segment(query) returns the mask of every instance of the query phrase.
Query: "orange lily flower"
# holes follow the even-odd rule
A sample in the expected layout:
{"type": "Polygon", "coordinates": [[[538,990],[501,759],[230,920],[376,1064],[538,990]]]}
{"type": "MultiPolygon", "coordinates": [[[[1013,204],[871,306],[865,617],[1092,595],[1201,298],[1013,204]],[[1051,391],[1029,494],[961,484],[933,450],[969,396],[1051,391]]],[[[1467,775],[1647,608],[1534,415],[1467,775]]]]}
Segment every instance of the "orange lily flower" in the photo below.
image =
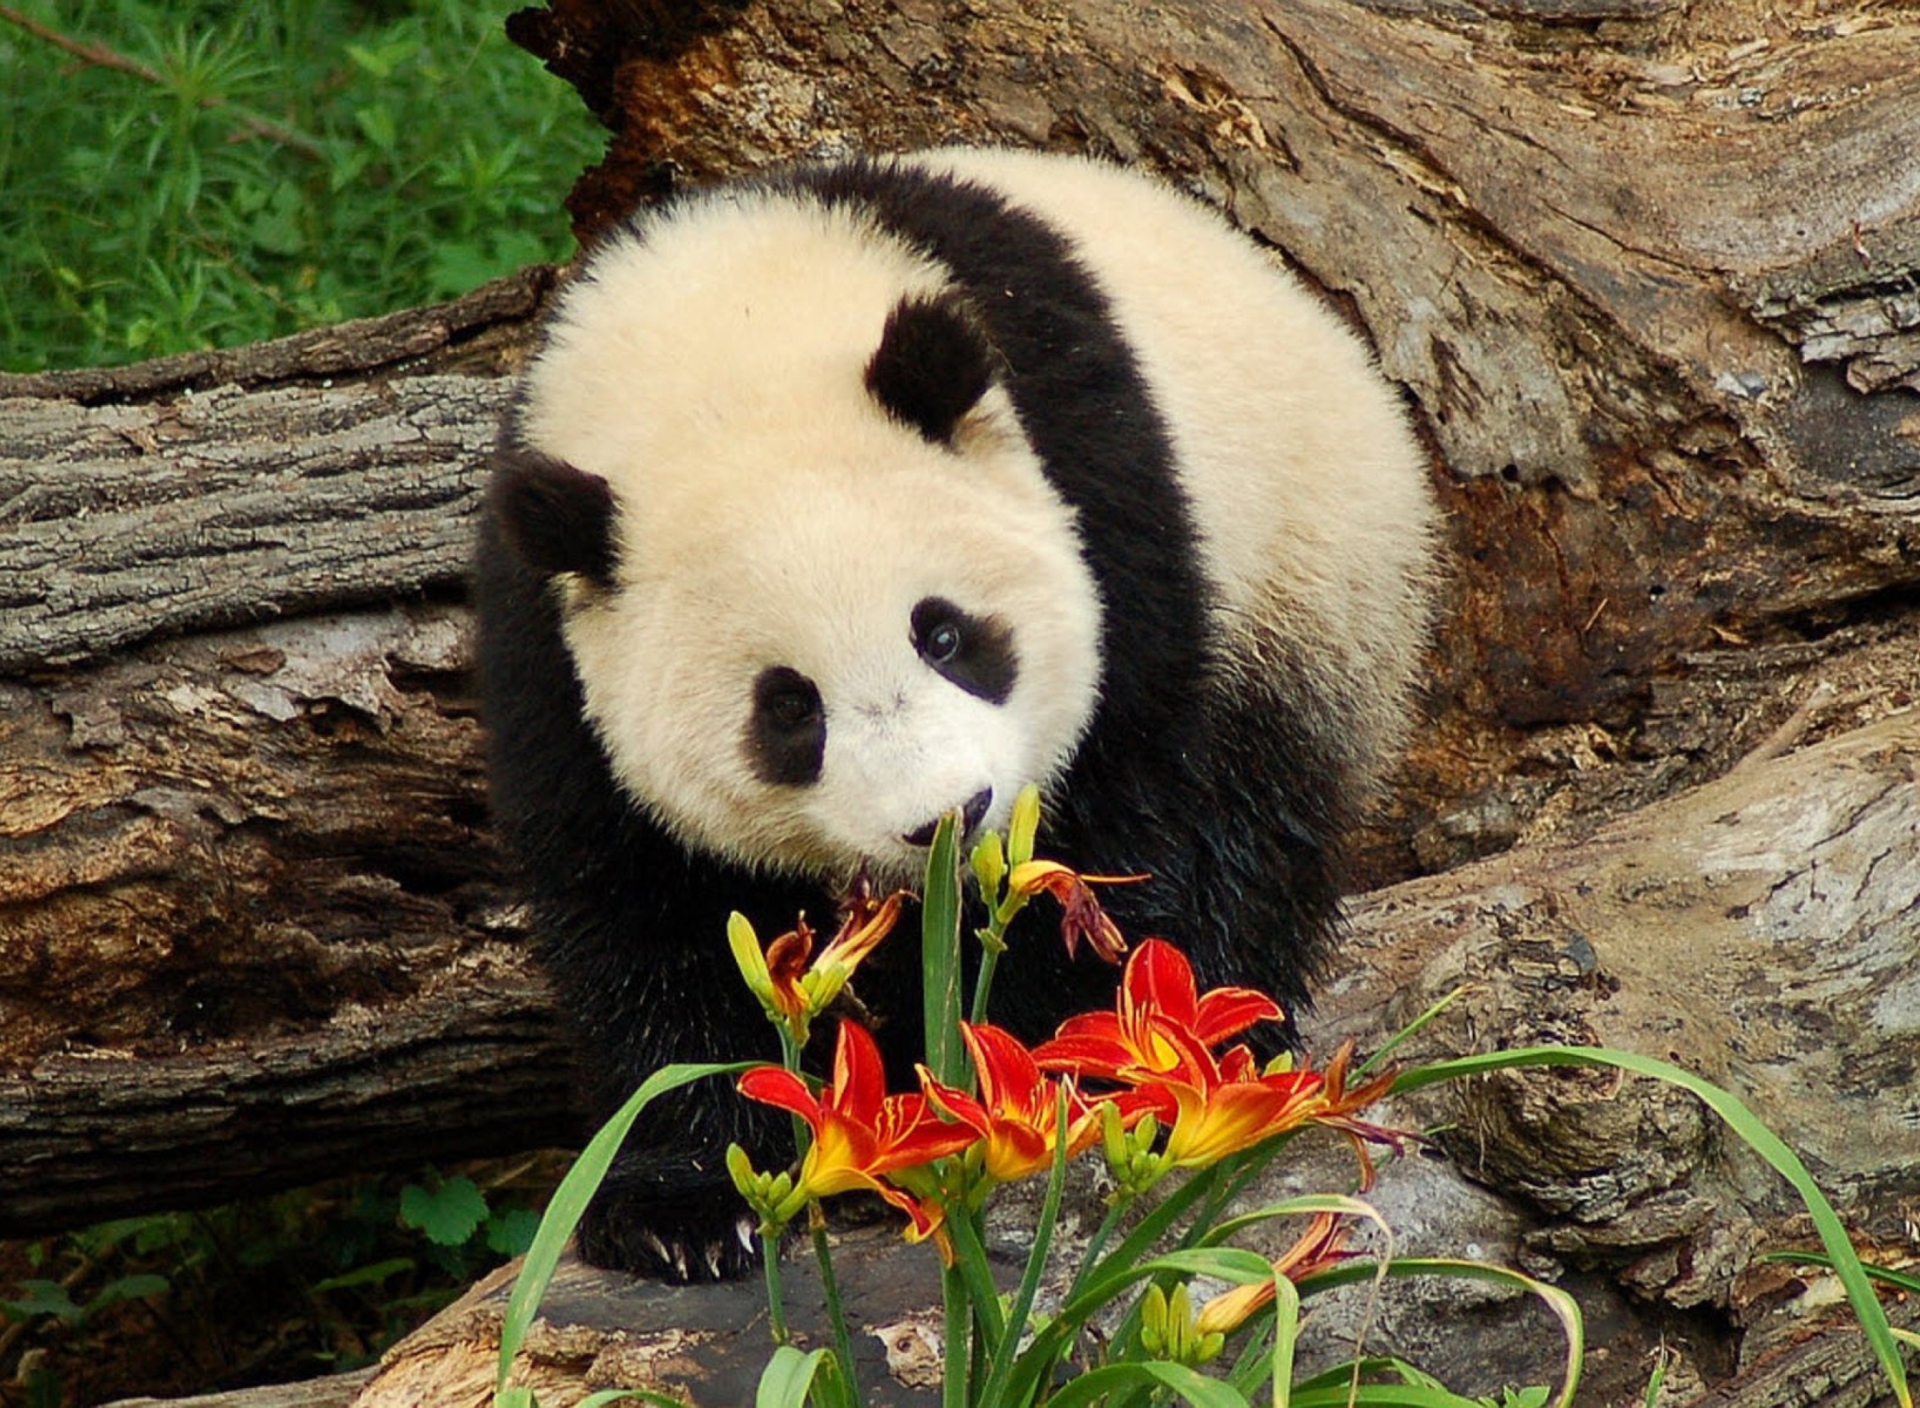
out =
{"type": "Polygon", "coordinates": [[[1175,1081],[1141,1089],[1141,1093],[1161,1100],[1160,1118],[1172,1124],[1163,1156],[1168,1167],[1203,1167],[1313,1121],[1325,1079],[1313,1071],[1284,1071],[1262,1076],[1250,1074],[1239,1080],[1221,1080],[1204,1089],[1175,1081]]]}
{"type": "MultiPolygon", "coordinates": [[[[992,1183],[1013,1181],[1052,1168],[1058,1131],[1056,1101],[1061,1082],[1043,1075],[1029,1050],[1011,1034],[996,1026],[963,1022],[959,1025],[979,1079],[979,1099],[935,1082],[923,1069],[921,1079],[929,1099],[943,1113],[974,1130],[981,1142],[968,1152],[970,1167],[975,1157],[992,1183]]],[[[1070,1083],[1067,1087],[1067,1155],[1074,1158],[1101,1136],[1098,1104],[1089,1104],[1070,1083]]]]}
{"type": "Polygon", "coordinates": [[[1187,959],[1164,941],[1149,939],[1130,957],[1114,1011],[1071,1017],[1033,1053],[1039,1068],[1118,1082],[1168,1127],[1159,1173],[1175,1167],[1203,1167],[1313,1122],[1343,1129],[1359,1146],[1364,1178],[1370,1183],[1372,1168],[1360,1141],[1401,1143],[1400,1134],[1357,1119],[1357,1112],[1385,1094],[1392,1077],[1383,1075],[1352,1091],[1345,1089],[1352,1044],[1343,1047],[1324,1071],[1277,1066],[1261,1072],[1246,1045],[1235,1045],[1216,1056],[1213,1049],[1260,1021],[1281,1019],[1283,1010],[1269,997],[1246,988],[1222,988],[1199,994],[1187,959]]]}
{"type": "Polygon", "coordinates": [[[814,1137],[784,1211],[788,1220],[807,1201],[859,1189],[872,1191],[908,1215],[910,1240],[919,1241],[939,1228],[944,1209],[918,1199],[885,1180],[890,1175],[960,1151],[977,1138],[972,1127],[944,1122],[924,1094],[887,1095],[881,1058],[872,1037],[857,1022],[841,1022],[831,1079],[817,1097],[802,1078],[779,1066],[759,1066],[743,1074],[737,1088],[749,1098],[790,1111],[808,1122],[814,1137]]]}

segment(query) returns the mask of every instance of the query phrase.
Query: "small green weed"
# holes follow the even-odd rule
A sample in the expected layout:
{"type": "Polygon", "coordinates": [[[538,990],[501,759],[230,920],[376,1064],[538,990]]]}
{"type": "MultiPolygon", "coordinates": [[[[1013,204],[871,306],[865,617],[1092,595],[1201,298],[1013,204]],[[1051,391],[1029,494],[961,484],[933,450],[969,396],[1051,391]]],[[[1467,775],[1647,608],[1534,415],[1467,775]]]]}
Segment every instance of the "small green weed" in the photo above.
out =
{"type": "Polygon", "coordinates": [[[25,1408],[105,1401],[136,1393],[178,1394],[308,1377],[365,1364],[495,1265],[526,1250],[539,1223],[538,1209],[562,1164],[558,1156],[543,1156],[415,1177],[366,1176],[197,1213],[170,1213],[121,1219],[44,1241],[0,1246],[0,1406],[25,1408]]]}
{"type": "Polygon", "coordinates": [[[200,347],[231,345],[451,296],[526,263],[565,258],[572,251],[560,202],[576,174],[599,155],[600,135],[576,96],[505,39],[501,22],[516,0],[287,0],[241,7],[219,0],[21,0],[0,14],[0,365],[10,370],[106,364],[200,347]]]}

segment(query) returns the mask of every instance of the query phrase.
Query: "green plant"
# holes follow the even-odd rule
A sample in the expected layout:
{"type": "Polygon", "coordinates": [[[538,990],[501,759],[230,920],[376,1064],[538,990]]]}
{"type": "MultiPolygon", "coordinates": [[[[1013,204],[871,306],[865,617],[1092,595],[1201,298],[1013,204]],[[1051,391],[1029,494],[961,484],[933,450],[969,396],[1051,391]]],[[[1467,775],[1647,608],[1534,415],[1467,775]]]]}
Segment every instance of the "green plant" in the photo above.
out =
{"type": "Polygon", "coordinates": [[[17,0],[0,15],[0,353],[8,370],[95,364],[258,339],[450,296],[522,265],[571,253],[559,202],[576,174],[598,154],[598,139],[576,97],[510,46],[500,25],[513,0],[412,0],[376,7],[345,0],[281,0],[273,6],[234,6],[218,0],[17,0]]]}
{"type": "MultiPolygon", "coordinates": [[[[789,1171],[757,1172],[737,1148],[728,1158],[737,1186],[761,1219],[776,1348],[759,1387],[762,1408],[861,1403],[818,1210],[819,1198],[854,1187],[870,1187],[909,1215],[909,1239],[937,1238],[947,1270],[944,1399],[949,1408],[1086,1408],[1178,1400],[1203,1408],[1246,1408],[1255,1401],[1305,1408],[1539,1408],[1572,1402],[1585,1352],[1580,1310],[1568,1293],[1506,1268],[1466,1261],[1392,1256],[1364,1259],[1342,1245],[1358,1220],[1385,1226],[1360,1198],[1339,1194],[1299,1197],[1227,1217],[1256,1174],[1308,1124],[1344,1130],[1360,1157],[1363,1193],[1372,1177],[1365,1146],[1403,1138],[1359,1116],[1380,1095],[1515,1066],[1604,1066],[1672,1082],[1696,1095],[1796,1187],[1902,1408],[1912,1404],[1898,1341],[1837,1216],[1799,1159],[1733,1096],[1665,1062],[1605,1049],[1548,1047],[1488,1054],[1377,1076],[1364,1064],[1349,1075],[1346,1051],[1318,1070],[1281,1061],[1259,1069],[1233,1037],[1279,1008],[1245,988],[1197,993],[1184,957],[1148,939],[1129,958],[1116,1012],[1070,1017],[1053,1040],[1029,1051],[1007,1034],[960,1020],[958,867],[950,817],[935,836],[922,908],[929,1032],[954,1031],[953,1043],[931,1040],[919,1095],[888,1095],[872,1039],[845,1021],[827,1080],[803,1075],[795,1059],[808,1023],[885,931],[868,896],[817,959],[804,927],[764,951],[737,915],[729,938],[745,979],[785,1037],[786,1063],[741,1072],[740,1092],[793,1113],[800,1158],[789,1171]],[[1568,1351],[1561,1387],[1512,1386],[1497,1399],[1467,1399],[1396,1358],[1363,1358],[1320,1376],[1297,1380],[1292,1365],[1302,1300],[1354,1281],[1439,1274],[1523,1288],[1560,1318],[1568,1351]],[[1058,1307],[1036,1319],[1033,1300],[1050,1247],[1067,1160],[1098,1141],[1118,1189],[1058,1307]],[[978,1217],[998,1182],[1044,1173],[1049,1184],[1033,1247],[1017,1290],[1004,1298],[989,1273],[978,1217]],[[787,1341],[777,1255],[782,1230],[804,1213],[813,1227],[836,1344],[804,1353],[787,1341]],[[1230,1239],[1259,1223],[1305,1217],[1309,1227],[1278,1260],[1231,1245],[1230,1239]],[[1088,1357],[1082,1334],[1096,1317],[1124,1307],[1101,1352],[1088,1357]],[[1196,1306],[1195,1277],[1224,1281],[1232,1288],[1196,1306]],[[1172,1170],[1189,1174],[1160,1197],[1172,1170]]],[[[513,1294],[502,1339],[496,1405],[532,1408],[531,1392],[511,1385],[514,1357],[569,1233],[631,1124],[659,1093],[741,1067],[677,1066],[655,1074],[592,1143],[552,1204],[513,1294]]],[[[989,913],[986,952],[997,953],[1011,915],[1042,889],[1062,899],[1076,931],[1097,931],[1088,879],[1031,856],[1036,809],[1024,801],[1004,851],[996,837],[974,853],[974,871],[989,913]]],[[[664,1404],[660,1395],[604,1391],[587,1402],[633,1397],[664,1404]]]]}
{"type": "Polygon", "coordinates": [[[539,1220],[536,1208],[559,1174],[555,1160],[542,1156],[414,1176],[368,1175],[194,1213],[168,1213],[119,1219],[42,1241],[0,1246],[0,1402],[19,1403],[8,1383],[51,1404],[115,1399],[142,1392],[176,1396],[242,1380],[306,1377],[367,1362],[494,1265],[526,1250],[539,1220]]]}

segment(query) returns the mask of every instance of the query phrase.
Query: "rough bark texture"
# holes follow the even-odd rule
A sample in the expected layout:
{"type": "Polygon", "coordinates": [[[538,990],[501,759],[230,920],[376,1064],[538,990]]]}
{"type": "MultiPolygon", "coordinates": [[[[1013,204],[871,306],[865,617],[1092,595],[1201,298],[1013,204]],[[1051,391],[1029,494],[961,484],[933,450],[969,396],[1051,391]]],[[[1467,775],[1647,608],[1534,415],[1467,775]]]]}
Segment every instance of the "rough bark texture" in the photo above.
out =
{"type": "MultiPolygon", "coordinates": [[[[1777,8],[1741,0],[1497,0],[1427,5],[1281,0],[897,0],[556,4],[515,17],[514,32],[577,85],[616,136],[571,200],[583,235],[674,185],[800,156],[968,139],[1041,143],[1137,161],[1216,201],[1317,285],[1369,336],[1428,439],[1451,522],[1452,573],[1426,731],[1361,856],[1370,884],[1479,863],[1382,892],[1359,907],[1348,972],[1326,993],[1313,1033],[1378,1034],[1465,976],[1474,992],[1426,1034],[1430,1051],[1555,1038],[1602,1040],[1672,1057],[1729,1082],[1805,1153],[1889,1261],[1913,1255],[1920,1121],[1912,1096],[1920,1030],[1920,841],[1912,722],[1884,722],[1920,689],[1920,26],[1906,9],[1777,8]]],[[[309,1178],[334,1138],[349,1164],[558,1138],[566,1076],[516,945],[517,917],[487,842],[458,590],[482,453],[546,278],[535,273],[449,306],[255,347],[115,370],[0,379],[0,1199],[0,1227],[20,1231],[240,1191],[195,1162],[212,1128],[240,1145],[235,1184],[309,1178]]],[[[1749,1366],[1731,1402],[1818,1402],[1829,1349],[1786,1345],[1813,1293],[1751,1252],[1792,1231],[1774,1185],[1682,1099],[1585,1076],[1490,1080],[1449,1109],[1453,1163],[1400,1186],[1407,1224],[1582,1277],[1612,1359],[1590,1399],[1633,1398],[1654,1335],[1683,1344],[1692,1391],[1749,1366]],[[1761,1388],[1775,1351],[1816,1367],[1761,1388]]]]}

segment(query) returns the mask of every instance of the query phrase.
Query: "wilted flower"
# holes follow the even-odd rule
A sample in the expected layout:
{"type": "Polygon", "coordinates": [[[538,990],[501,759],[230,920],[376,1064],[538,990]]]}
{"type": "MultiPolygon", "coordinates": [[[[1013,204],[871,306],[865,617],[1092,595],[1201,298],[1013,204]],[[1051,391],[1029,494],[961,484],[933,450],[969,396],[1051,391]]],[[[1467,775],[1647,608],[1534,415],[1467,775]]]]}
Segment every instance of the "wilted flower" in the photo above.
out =
{"type": "Polygon", "coordinates": [[[1009,898],[1026,899],[1043,892],[1051,895],[1062,907],[1062,934],[1070,958],[1083,938],[1100,958],[1116,964],[1128,949],[1123,934],[1094,897],[1091,885],[1131,883],[1143,880],[1144,876],[1084,876],[1055,861],[1028,860],[1014,864],[1007,878],[1009,898]]]}
{"type": "Polygon", "coordinates": [[[815,934],[802,915],[793,929],[773,940],[763,955],[751,923],[737,912],[729,918],[729,945],[748,985],[774,1020],[785,1024],[793,1033],[797,1044],[804,1045],[810,1021],[839,997],[857,967],[895,926],[907,893],[898,891],[877,902],[863,881],[849,898],[836,934],[815,959],[813,955],[815,934]]]}
{"type": "MultiPolygon", "coordinates": [[[[1274,1272],[1297,1282],[1350,1256],[1343,1248],[1353,1223],[1332,1212],[1316,1213],[1308,1228],[1294,1244],[1271,1264],[1274,1272]]],[[[1194,1324],[1196,1332],[1203,1335],[1231,1334],[1273,1299],[1275,1292],[1274,1282],[1269,1279],[1237,1287],[1210,1299],[1198,1311],[1194,1324]]]]}
{"type": "Polygon", "coordinates": [[[872,1038],[857,1022],[841,1022],[831,1078],[818,1096],[794,1073],[778,1066],[759,1066],[742,1075],[738,1089],[749,1098],[798,1114],[811,1127],[813,1138],[789,1197],[770,1220],[783,1225],[808,1201],[858,1189],[870,1190],[909,1215],[909,1239],[917,1241],[931,1234],[941,1224],[942,1208],[915,1198],[886,1180],[889,1175],[953,1154],[974,1141],[976,1132],[968,1126],[944,1122],[923,1094],[887,1095],[881,1056],[872,1038]]]}

